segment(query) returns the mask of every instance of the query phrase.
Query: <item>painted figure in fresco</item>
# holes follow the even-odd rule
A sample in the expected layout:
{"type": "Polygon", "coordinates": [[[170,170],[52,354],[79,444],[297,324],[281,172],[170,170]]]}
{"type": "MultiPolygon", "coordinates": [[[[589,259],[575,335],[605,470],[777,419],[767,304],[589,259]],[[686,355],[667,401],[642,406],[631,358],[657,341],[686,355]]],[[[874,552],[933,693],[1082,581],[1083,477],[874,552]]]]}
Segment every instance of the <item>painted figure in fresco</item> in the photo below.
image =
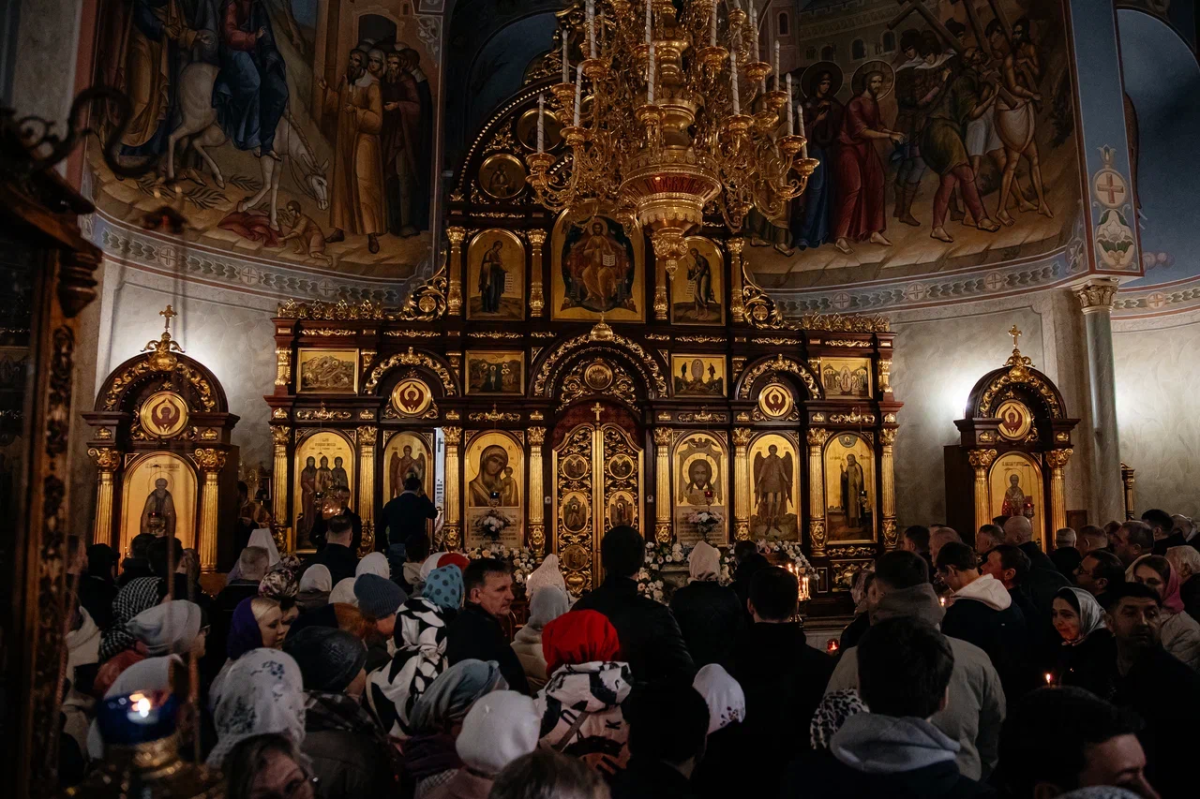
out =
{"type": "Polygon", "coordinates": [[[680,375],[675,379],[675,386],[676,394],[723,396],[723,379],[716,375],[716,367],[710,364],[706,374],[704,362],[698,358],[694,358],[690,363],[690,371],[687,363],[681,365],[680,375]]]}
{"type": "Polygon", "coordinates": [[[303,518],[299,525],[301,534],[306,537],[311,530],[315,519],[316,496],[317,490],[317,470],[315,457],[309,456],[306,460],[306,464],[300,475],[301,499],[303,518]]]}
{"type": "Polygon", "coordinates": [[[334,186],[332,209],[332,223],[335,229],[327,239],[330,243],[344,241],[346,233],[367,235],[369,251],[373,254],[379,252],[378,235],[386,229],[384,213],[382,164],[380,149],[380,134],[383,122],[382,97],[379,82],[366,68],[371,48],[362,44],[350,53],[347,71],[336,90],[331,89],[322,78],[317,83],[325,92],[325,114],[337,114],[338,122],[335,151],[334,186]]]}
{"type": "Polygon", "coordinates": [[[499,313],[507,274],[502,262],[502,241],[496,241],[489,250],[485,251],[481,259],[478,285],[481,301],[482,313],[499,313]]]}
{"type": "Polygon", "coordinates": [[[595,220],[580,239],[573,244],[563,263],[568,303],[565,307],[581,306],[594,311],[602,312],[622,307],[633,307],[633,302],[628,293],[632,265],[626,249],[608,230],[605,221],[595,220]]]}
{"type": "Polygon", "coordinates": [[[496,494],[500,507],[515,507],[519,505],[519,490],[516,483],[512,478],[512,469],[508,466],[509,458],[504,446],[490,445],[484,449],[480,456],[478,475],[468,485],[468,507],[490,507],[492,500],[492,493],[496,494]]]}
{"type": "Polygon", "coordinates": [[[682,501],[690,505],[697,506],[711,505],[715,494],[712,482],[713,468],[706,458],[698,457],[693,460],[688,467],[687,475],[688,481],[683,490],[682,501]]]}
{"type": "Polygon", "coordinates": [[[144,504],[140,522],[140,532],[169,537],[175,535],[176,525],[176,514],[172,496],[168,488],[168,480],[161,477],[155,480],[155,487],[148,495],[144,504]]]}
{"type": "Polygon", "coordinates": [[[842,509],[846,515],[846,524],[853,529],[862,525],[862,508],[860,500],[864,485],[864,473],[861,465],[857,463],[855,455],[849,453],[841,470],[841,501],[842,509]]]}
{"type": "Polygon", "coordinates": [[[293,241],[292,254],[305,255],[321,262],[328,266],[332,264],[330,257],[325,254],[326,238],[319,224],[309,216],[304,214],[300,202],[290,199],[285,208],[285,219],[289,221],[290,229],[278,239],[281,245],[293,241]]]}
{"type": "Polygon", "coordinates": [[[330,491],[334,485],[334,479],[332,470],[329,465],[328,456],[321,455],[316,472],[315,484],[317,493],[324,497],[328,496],[330,491]]]}
{"type": "Polygon", "coordinates": [[[414,198],[411,207],[411,224],[418,231],[430,230],[430,215],[431,191],[429,166],[432,162],[433,154],[434,106],[428,79],[420,65],[420,54],[416,49],[406,47],[401,52],[404,68],[415,82],[419,106],[419,113],[413,138],[415,157],[414,162],[418,167],[413,174],[414,198]]]}
{"type": "Polygon", "coordinates": [[[505,169],[499,168],[494,170],[488,181],[488,190],[493,196],[503,198],[509,197],[515,193],[514,186],[505,169]]]}
{"type": "Polygon", "coordinates": [[[420,135],[421,117],[421,104],[416,81],[406,68],[403,52],[393,51],[386,55],[387,68],[381,83],[383,106],[383,126],[382,130],[385,190],[387,198],[387,229],[392,235],[402,237],[417,235],[420,231],[415,224],[413,206],[416,201],[417,177],[421,168],[417,143],[420,135]]]}
{"type": "Polygon", "coordinates": [[[835,74],[831,71],[822,71],[814,76],[806,98],[801,106],[808,142],[809,157],[817,160],[819,165],[809,178],[804,194],[793,202],[791,225],[794,246],[800,249],[820,246],[830,241],[835,226],[834,203],[836,183],[831,171],[835,157],[834,152],[844,113],[844,107],[834,96],[841,83],[840,73],[835,84],[835,74]]]}
{"type": "Polygon", "coordinates": [[[288,94],[285,64],[276,45],[267,8],[263,0],[224,0],[221,15],[221,68],[213,89],[213,105],[217,112],[219,122],[229,138],[239,149],[252,151],[257,157],[266,154],[277,161],[282,160],[274,146],[277,127],[287,108],[288,94]]]}
{"type": "Polygon", "coordinates": [[[611,516],[611,522],[612,526],[632,526],[634,521],[632,517],[631,506],[624,496],[620,496],[612,507],[611,516]]]}
{"type": "Polygon", "coordinates": [[[772,529],[781,531],[782,518],[787,512],[792,501],[791,492],[794,466],[790,452],[783,458],[778,453],[778,446],[772,443],[768,448],[768,453],[765,457],[760,453],[755,459],[753,474],[756,495],[758,499],[758,514],[760,522],[765,525],[768,535],[772,529]]]}
{"type": "Polygon", "coordinates": [[[710,303],[715,303],[712,287],[712,269],[709,260],[693,247],[690,251],[692,263],[688,268],[687,279],[694,283],[693,304],[697,317],[702,319],[707,317],[710,303]]]}
{"type": "Polygon", "coordinates": [[[348,475],[344,467],[344,462],[342,457],[338,456],[334,458],[334,465],[332,471],[332,488],[349,488],[349,480],[348,475]]]}
{"type": "Polygon", "coordinates": [[[895,179],[895,207],[893,216],[903,223],[915,226],[921,224],[911,215],[911,207],[919,188],[920,181],[925,171],[925,164],[921,157],[919,146],[919,135],[924,122],[922,80],[925,70],[917,71],[926,64],[922,51],[922,36],[920,31],[910,28],[901,33],[900,40],[900,50],[905,60],[895,68],[895,95],[899,110],[894,127],[905,136],[905,141],[895,147],[900,160],[895,179]]]}
{"type": "Polygon", "coordinates": [[[568,531],[577,532],[583,530],[587,522],[587,514],[585,506],[580,501],[577,495],[572,495],[565,504],[563,508],[563,520],[564,526],[568,531]]]}
{"type": "MultiPolygon", "coordinates": [[[[1007,226],[1015,224],[1006,208],[1019,160],[1022,156],[1027,160],[1038,203],[1038,212],[1052,219],[1053,213],[1046,202],[1038,152],[1035,137],[1035,109],[1043,99],[1037,89],[1041,76],[1041,69],[1034,50],[1031,58],[1024,39],[1015,39],[1011,45],[1006,40],[1003,29],[997,20],[992,20],[985,30],[993,53],[1002,60],[1000,94],[995,107],[996,128],[1005,150],[1005,165],[997,216],[1000,222],[1007,226]]],[[[1023,30],[1028,30],[1028,20],[1023,20],[1023,30]]]]}
{"type": "Polygon", "coordinates": [[[887,139],[897,144],[904,144],[905,136],[884,126],[877,99],[883,90],[885,80],[882,72],[874,71],[865,75],[863,92],[848,103],[839,136],[835,172],[838,189],[838,208],[835,246],[843,253],[852,253],[850,238],[883,246],[891,246],[891,242],[882,234],[886,227],[884,204],[884,173],[883,164],[874,146],[874,140],[887,139]]]}
{"type": "MultiPolygon", "coordinates": [[[[962,56],[963,68],[958,79],[962,82],[957,90],[974,94],[973,99],[967,104],[970,108],[962,121],[965,125],[965,135],[964,140],[972,172],[975,176],[977,193],[981,162],[985,153],[995,164],[998,172],[1004,173],[1004,148],[996,129],[996,109],[995,102],[998,96],[996,74],[987,68],[988,58],[984,50],[978,47],[967,47],[962,56]]],[[[1019,183],[1014,175],[1015,197],[1022,205],[1022,210],[1035,210],[1034,206],[1025,199],[1019,183]]],[[[990,220],[992,216],[988,215],[984,217],[990,220]]]]}

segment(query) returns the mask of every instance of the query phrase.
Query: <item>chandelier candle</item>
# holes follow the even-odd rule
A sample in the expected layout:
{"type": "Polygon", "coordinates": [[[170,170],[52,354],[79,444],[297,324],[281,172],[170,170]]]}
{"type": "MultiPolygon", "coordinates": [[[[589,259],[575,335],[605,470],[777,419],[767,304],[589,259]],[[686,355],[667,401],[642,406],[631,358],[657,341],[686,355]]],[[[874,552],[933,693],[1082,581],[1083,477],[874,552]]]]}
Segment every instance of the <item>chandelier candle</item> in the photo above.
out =
{"type": "Polygon", "coordinates": [[[564,33],[562,47],[562,83],[566,84],[570,82],[567,34],[564,33]]]}
{"type": "MultiPolygon", "coordinates": [[[[717,7],[716,2],[714,2],[711,10],[710,19],[710,47],[716,48],[717,44],[717,7]]],[[[647,4],[649,8],[649,0],[647,4]]]]}
{"type": "Polygon", "coordinates": [[[544,94],[539,94],[538,103],[537,147],[537,152],[541,155],[544,151],[544,125],[545,103],[545,98],[544,94]]]}
{"type": "MultiPolygon", "coordinates": [[[[755,60],[758,59],[759,49],[758,19],[753,0],[749,1],[749,16],[751,27],[751,51],[755,60]]],[[[775,46],[778,47],[778,42],[775,46]]]]}
{"type": "Polygon", "coordinates": [[[776,90],[780,89],[779,77],[780,73],[780,45],[779,41],[775,41],[774,46],[774,69],[776,90]]]}
{"type": "Polygon", "coordinates": [[[787,105],[787,130],[789,136],[793,135],[793,111],[792,88],[792,76],[789,72],[786,77],[787,105]]]}
{"type": "Polygon", "coordinates": [[[595,15],[594,0],[588,0],[586,7],[586,14],[588,30],[589,58],[594,59],[597,57],[596,50],[595,20],[595,15]]]}
{"type": "Polygon", "coordinates": [[[736,116],[740,114],[737,59],[736,54],[737,43],[735,38],[734,47],[730,57],[731,73],[731,94],[733,113],[736,116]]]}
{"type": "Polygon", "coordinates": [[[574,118],[573,116],[574,127],[579,128],[581,125],[581,107],[582,71],[582,65],[576,66],[576,80],[574,110],[574,118]]]}

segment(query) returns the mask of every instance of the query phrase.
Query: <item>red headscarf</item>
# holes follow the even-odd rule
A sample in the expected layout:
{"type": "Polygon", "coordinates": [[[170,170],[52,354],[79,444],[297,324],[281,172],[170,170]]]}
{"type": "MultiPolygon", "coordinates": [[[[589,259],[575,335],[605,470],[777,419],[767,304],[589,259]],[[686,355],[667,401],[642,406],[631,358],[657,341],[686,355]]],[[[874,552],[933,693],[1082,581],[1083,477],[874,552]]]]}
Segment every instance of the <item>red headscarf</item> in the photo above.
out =
{"type": "Polygon", "coordinates": [[[606,617],[597,611],[582,610],[569,612],[546,624],[542,632],[543,653],[547,666],[547,674],[553,674],[561,665],[577,665],[591,662],[616,660],[619,656],[620,646],[616,630],[606,617]]]}
{"type": "Polygon", "coordinates": [[[451,565],[457,566],[461,571],[465,571],[470,562],[466,556],[456,552],[449,552],[442,555],[437,564],[439,568],[451,565]]]}

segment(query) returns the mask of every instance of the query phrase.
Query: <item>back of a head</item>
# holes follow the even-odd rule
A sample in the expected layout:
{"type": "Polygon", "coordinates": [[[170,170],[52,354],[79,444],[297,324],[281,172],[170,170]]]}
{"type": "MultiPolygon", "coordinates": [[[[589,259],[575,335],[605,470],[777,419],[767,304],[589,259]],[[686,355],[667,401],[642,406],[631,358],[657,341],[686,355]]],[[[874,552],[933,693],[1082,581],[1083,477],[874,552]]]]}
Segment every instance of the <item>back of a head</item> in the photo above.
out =
{"type": "Polygon", "coordinates": [[[243,549],[239,559],[239,566],[241,574],[241,579],[259,581],[264,577],[269,567],[269,554],[265,548],[249,546],[243,549]]]}
{"type": "MultiPolygon", "coordinates": [[[[995,524],[985,524],[980,527],[977,533],[976,543],[979,543],[981,537],[986,536],[992,547],[1004,542],[1004,533],[1002,528],[995,524]]],[[[979,550],[982,552],[987,550],[979,550]]]]}
{"type": "Polygon", "coordinates": [[[664,761],[677,766],[703,754],[709,726],[709,710],[704,698],[690,683],[672,683],[642,694],[630,707],[629,749],[632,756],[644,762],[664,761]]]}
{"type": "Polygon", "coordinates": [[[1084,525],[1078,532],[1077,542],[1086,542],[1089,549],[1096,549],[1108,547],[1107,535],[1103,528],[1093,525],[1084,525]]]}
{"type": "Polygon", "coordinates": [[[488,575],[511,575],[511,568],[507,562],[498,558],[483,557],[472,560],[463,573],[464,594],[469,597],[471,592],[474,588],[484,588],[488,575]]]}
{"type": "Polygon", "coordinates": [[[1032,525],[1029,519],[1024,516],[1011,516],[1004,524],[1004,530],[1006,542],[1015,545],[1020,545],[1029,542],[1032,536],[1032,525]]]}
{"type": "Polygon", "coordinates": [[[1119,529],[1125,537],[1128,544],[1140,546],[1143,554],[1151,552],[1154,546],[1154,537],[1153,528],[1145,522],[1131,520],[1123,523],[1119,529]]]}
{"type": "Polygon", "coordinates": [[[999,553],[1001,566],[1005,570],[1011,569],[1015,571],[1014,582],[1018,587],[1024,583],[1032,567],[1029,557],[1018,547],[1008,544],[1000,544],[991,551],[999,553]]]}
{"type": "Polygon", "coordinates": [[[940,550],[943,545],[954,542],[961,542],[961,536],[952,528],[945,526],[938,526],[931,530],[929,552],[932,554],[940,550]]]}
{"type": "Polygon", "coordinates": [[[1158,593],[1152,588],[1143,583],[1131,582],[1122,582],[1110,587],[1097,599],[1106,612],[1113,613],[1123,599],[1143,599],[1152,600],[1161,607],[1162,600],[1158,593]]]}
{"type": "Polygon", "coordinates": [[[607,799],[608,791],[599,773],[577,758],[567,756],[549,749],[538,749],[511,762],[497,777],[489,794],[489,799],[607,799]]]}
{"type": "Polygon", "coordinates": [[[404,480],[404,489],[407,491],[411,491],[416,492],[420,491],[422,487],[422,483],[420,478],[414,475],[411,475],[404,480]]]}
{"type": "Polygon", "coordinates": [[[914,525],[905,529],[903,534],[905,538],[911,542],[916,552],[924,553],[929,551],[930,537],[931,533],[929,528],[921,525],[914,525]]]}
{"type": "Polygon", "coordinates": [[[327,539],[331,540],[335,538],[341,543],[349,543],[352,537],[353,531],[353,527],[351,519],[345,515],[338,515],[330,518],[328,522],[328,530],[327,539]]]}
{"type": "Polygon", "coordinates": [[[1172,518],[1166,511],[1156,508],[1145,511],[1142,515],[1141,520],[1152,527],[1161,530],[1164,535],[1170,533],[1174,525],[1172,518]]]}
{"type": "Polygon", "coordinates": [[[893,618],[873,624],[856,647],[860,695],[872,713],[896,717],[928,718],[938,711],[945,697],[954,665],[954,654],[948,639],[933,626],[911,618],[893,618]]]}
{"type": "Polygon", "coordinates": [[[784,621],[794,617],[798,608],[798,581],[795,575],[780,567],[772,566],[761,569],[755,573],[750,582],[749,599],[759,617],[771,621],[784,621]]]}
{"type": "Polygon", "coordinates": [[[87,548],[88,572],[91,576],[110,579],[112,570],[118,561],[117,553],[113,548],[105,544],[93,544],[87,548]]]}
{"type": "Polygon", "coordinates": [[[610,529],[603,539],[601,545],[602,565],[607,573],[620,577],[631,577],[641,569],[645,556],[645,540],[633,527],[622,525],[610,529]]]}
{"type": "Polygon", "coordinates": [[[940,548],[937,559],[936,568],[940,570],[953,567],[961,572],[977,570],[978,566],[978,556],[970,546],[959,542],[948,542],[940,548]]]}
{"type": "Polygon", "coordinates": [[[1126,567],[1117,555],[1107,550],[1093,550],[1085,557],[1095,561],[1095,565],[1092,570],[1093,579],[1107,578],[1107,586],[1109,590],[1125,582],[1126,567]]]}
{"type": "Polygon", "coordinates": [[[1002,727],[999,750],[1002,781],[1012,796],[1029,797],[1039,795],[1034,788],[1040,783],[1054,785],[1064,793],[1079,787],[1079,778],[1086,765],[1086,749],[1123,735],[1131,735],[1137,732],[1136,721],[1111,704],[1080,688],[1064,686],[1038,689],[1011,703],[1009,714],[1002,727]]]}
{"type": "Polygon", "coordinates": [[[429,538],[425,533],[418,534],[410,535],[405,541],[405,558],[410,562],[420,563],[430,556],[431,543],[429,538]]]}
{"type": "Polygon", "coordinates": [[[176,537],[161,537],[154,540],[148,548],[147,556],[151,569],[155,576],[166,579],[169,573],[175,571],[183,556],[183,545],[176,537]]]}
{"type": "Polygon", "coordinates": [[[757,543],[747,540],[740,540],[735,543],[733,552],[735,560],[740,563],[750,555],[757,551],[757,543]]]}
{"type": "Polygon", "coordinates": [[[1103,529],[1107,537],[1111,537],[1121,526],[1121,522],[1116,520],[1112,520],[1104,525],[1103,529]]]}
{"type": "Polygon", "coordinates": [[[1077,539],[1077,535],[1075,530],[1069,527],[1057,530],[1055,534],[1055,544],[1056,548],[1067,548],[1075,546],[1077,539]]]}
{"type": "Polygon", "coordinates": [[[156,536],[148,533],[141,533],[134,537],[131,542],[130,549],[130,557],[137,559],[144,559],[148,558],[149,550],[152,543],[156,540],[156,536]]]}
{"type": "Polygon", "coordinates": [[[914,553],[898,550],[894,550],[877,557],[875,564],[876,581],[890,590],[899,590],[913,587],[930,582],[928,567],[924,559],[914,553]]]}

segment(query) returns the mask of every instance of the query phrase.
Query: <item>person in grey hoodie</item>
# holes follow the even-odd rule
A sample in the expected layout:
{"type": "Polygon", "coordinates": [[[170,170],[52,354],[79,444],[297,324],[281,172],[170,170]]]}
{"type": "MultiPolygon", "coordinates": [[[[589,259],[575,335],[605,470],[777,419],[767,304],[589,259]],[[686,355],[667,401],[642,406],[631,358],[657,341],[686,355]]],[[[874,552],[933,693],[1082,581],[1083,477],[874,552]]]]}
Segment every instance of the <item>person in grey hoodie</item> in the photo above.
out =
{"type": "MultiPolygon", "coordinates": [[[[956,758],[960,774],[971,779],[986,780],[997,764],[999,735],[1005,716],[1006,700],[998,674],[984,651],[974,645],[956,638],[949,638],[954,661],[950,679],[947,707],[933,714],[930,722],[960,746],[956,758]]],[[[868,611],[872,625],[896,618],[914,619],[936,627],[941,623],[944,613],[928,580],[927,565],[918,555],[902,551],[893,551],[880,556],[876,562],[876,576],[868,592],[868,611]]],[[[826,694],[840,690],[859,689],[858,647],[844,650],[826,688],[826,694]]]]}
{"type": "Polygon", "coordinates": [[[836,796],[846,799],[885,797],[896,799],[964,799],[995,796],[994,789],[962,775],[956,763],[960,745],[932,723],[929,718],[946,709],[956,657],[950,639],[924,620],[900,617],[874,623],[856,648],[859,690],[869,710],[850,716],[831,740],[829,750],[801,756],[790,768],[784,783],[783,797],[836,796]]]}
{"type": "Polygon", "coordinates": [[[544,687],[548,681],[546,662],[542,644],[542,631],[544,626],[570,610],[570,599],[566,592],[552,585],[543,587],[533,593],[529,606],[529,617],[527,623],[518,630],[511,645],[521,663],[532,691],[536,693],[544,687]]]}

